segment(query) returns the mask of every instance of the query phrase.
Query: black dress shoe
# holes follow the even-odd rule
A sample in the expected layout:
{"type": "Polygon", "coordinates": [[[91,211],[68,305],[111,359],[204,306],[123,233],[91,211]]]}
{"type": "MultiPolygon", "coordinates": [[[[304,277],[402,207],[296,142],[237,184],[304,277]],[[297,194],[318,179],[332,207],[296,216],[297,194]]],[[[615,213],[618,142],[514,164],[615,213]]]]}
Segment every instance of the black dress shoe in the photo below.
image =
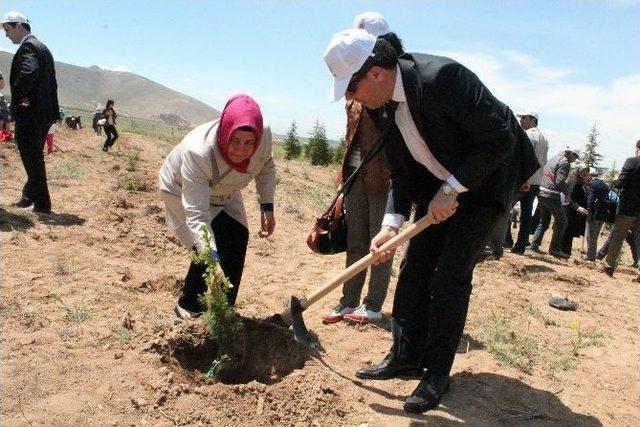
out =
{"type": "Polygon", "coordinates": [[[427,373],[420,382],[417,387],[413,392],[406,400],[404,406],[404,411],[411,413],[423,413],[437,407],[445,393],[449,390],[450,383],[450,379],[448,375],[431,375],[427,373]]]}
{"type": "Polygon", "coordinates": [[[25,208],[31,206],[33,203],[34,202],[24,197],[20,199],[12,204],[12,206],[16,207],[25,208]]]}
{"type": "Polygon", "coordinates": [[[356,377],[361,379],[374,380],[384,380],[394,378],[400,376],[417,376],[422,374],[422,370],[417,361],[405,359],[398,355],[394,348],[392,349],[383,360],[380,364],[369,367],[362,368],[355,373],[356,377]]]}

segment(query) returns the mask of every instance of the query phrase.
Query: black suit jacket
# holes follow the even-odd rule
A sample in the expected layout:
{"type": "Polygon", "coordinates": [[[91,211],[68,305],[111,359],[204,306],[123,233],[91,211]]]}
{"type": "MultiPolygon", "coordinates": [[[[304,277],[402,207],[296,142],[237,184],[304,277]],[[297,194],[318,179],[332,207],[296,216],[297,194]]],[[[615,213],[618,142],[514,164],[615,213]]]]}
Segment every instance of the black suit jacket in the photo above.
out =
{"type": "Polygon", "coordinates": [[[614,183],[615,187],[622,189],[617,213],[620,215],[632,216],[636,216],[640,214],[640,156],[631,157],[626,160],[618,178],[614,183]]]}
{"type": "Polygon", "coordinates": [[[30,35],[20,46],[14,55],[11,67],[10,84],[12,96],[11,109],[12,115],[16,121],[22,121],[35,120],[43,124],[51,124],[59,119],[59,107],[57,95],[57,84],[53,57],[47,47],[34,36],[30,35]],[[19,105],[26,99],[31,104],[27,107],[19,105]]]}
{"type": "Polygon", "coordinates": [[[593,209],[593,204],[595,200],[608,200],[609,196],[610,188],[605,182],[598,178],[593,178],[587,186],[587,206],[591,213],[593,209]]]}
{"type": "MultiPolygon", "coordinates": [[[[448,58],[422,54],[404,54],[398,59],[406,97],[415,124],[434,156],[468,190],[459,197],[460,204],[471,202],[484,206],[497,206],[504,210],[509,208],[515,193],[526,180],[540,167],[528,137],[509,108],[493,96],[476,75],[460,64],[448,58]]],[[[411,202],[428,203],[442,183],[424,167],[413,159],[396,125],[390,131],[386,147],[386,153],[390,165],[392,182],[387,207],[387,213],[401,213],[408,219],[411,202]]]]}

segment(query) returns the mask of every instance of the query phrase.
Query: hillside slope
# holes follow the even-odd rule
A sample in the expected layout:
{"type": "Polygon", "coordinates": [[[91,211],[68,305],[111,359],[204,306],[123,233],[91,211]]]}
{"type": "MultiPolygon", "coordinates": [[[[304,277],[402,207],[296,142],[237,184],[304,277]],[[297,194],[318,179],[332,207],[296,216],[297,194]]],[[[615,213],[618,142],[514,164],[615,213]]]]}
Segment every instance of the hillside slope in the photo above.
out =
{"type": "MultiPolygon", "coordinates": [[[[255,366],[269,368],[257,380],[244,384],[215,383],[205,378],[207,346],[197,321],[178,321],[172,310],[188,264],[187,255],[166,229],[162,207],[157,195],[156,173],[170,145],[125,133],[109,154],[100,151],[101,139],[84,130],[60,132],[57,143],[64,150],[47,157],[54,215],[44,218],[8,205],[19,196],[25,176],[14,144],[1,145],[2,191],[0,198],[0,228],[2,243],[2,274],[1,327],[2,425],[207,425],[230,426],[265,425],[361,426],[412,425],[503,425],[562,426],[639,425],[638,400],[640,293],[628,266],[611,279],[597,272],[593,265],[579,261],[561,262],[545,255],[519,257],[506,254],[502,261],[478,265],[467,328],[454,366],[451,390],[437,411],[412,417],[402,411],[403,401],[418,382],[413,378],[363,382],[353,376],[358,367],[380,361],[391,344],[388,322],[400,257],[396,257],[390,292],[384,306],[385,322],[379,326],[321,325],[320,316],[340,298],[338,289],[305,312],[306,325],[318,335],[324,354],[307,353],[276,332],[260,335],[250,348],[255,366]],[[581,304],[576,312],[560,312],[546,305],[552,292],[567,296],[581,304]],[[125,181],[138,191],[124,190],[125,181]],[[200,352],[186,354],[186,347],[200,352]]],[[[242,316],[263,318],[280,310],[288,296],[308,293],[343,269],[344,255],[322,256],[311,254],[304,242],[314,217],[333,193],[328,170],[278,159],[277,232],[265,241],[256,237],[258,212],[254,185],[244,191],[251,230],[246,266],[237,306],[242,316]]]]}
{"type": "MultiPolygon", "coordinates": [[[[88,67],[82,67],[61,62],[56,62],[56,74],[59,88],[58,93],[60,105],[93,111],[97,105],[104,106],[107,99],[115,99],[117,111],[121,114],[142,118],[151,118],[165,114],[171,114],[176,115],[194,125],[219,117],[220,112],[204,103],[193,98],[175,91],[134,73],[105,70],[96,66],[88,67]]],[[[10,73],[10,68],[13,55],[7,52],[0,51],[0,69],[7,80],[10,73]]],[[[9,93],[8,86],[4,93],[9,93]]]]}

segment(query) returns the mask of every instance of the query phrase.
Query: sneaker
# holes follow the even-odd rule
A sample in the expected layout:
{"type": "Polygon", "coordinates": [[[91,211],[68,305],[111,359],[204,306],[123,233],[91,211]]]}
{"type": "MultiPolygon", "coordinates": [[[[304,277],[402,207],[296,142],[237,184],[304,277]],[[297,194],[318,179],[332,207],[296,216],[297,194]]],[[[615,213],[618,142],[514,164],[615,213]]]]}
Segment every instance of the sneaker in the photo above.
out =
{"type": "Polygon", "coordinates": [[[367,309],[366,305],[362,304],[354,311],[344,316],[344,320],[355,323],[365,324],[371,321],[379,321],[382,319],[382,315],[381,311],[375,311],[367,309]]]}
{"type": "Polygon", "coordinates": [[[549,254],[557,258],[565,259],[569,259],[571,255],[564,252],[561,250],[550,249],[549,252],[549,254]]]}
{"type": "Polygon", "coordinates": [[[357,309],[353,307],[343,307],[342,305],[338,304],[334,309],[330,310],[327,314],[323,316],[322,321],[325,324],[330,324],[337,323],[343,320],[343,319],[347,314],[351,313],[357,309]]]}

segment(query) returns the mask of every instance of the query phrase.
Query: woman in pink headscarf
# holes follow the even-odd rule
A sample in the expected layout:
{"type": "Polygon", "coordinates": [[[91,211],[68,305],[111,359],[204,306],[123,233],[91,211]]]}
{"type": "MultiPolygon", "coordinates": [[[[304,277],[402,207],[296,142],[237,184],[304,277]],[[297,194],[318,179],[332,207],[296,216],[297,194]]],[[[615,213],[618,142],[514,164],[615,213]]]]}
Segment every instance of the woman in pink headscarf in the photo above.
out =
{"type": "MultiPolygon", "coordinates": [[[[228,294],[230,305],[235,303],[242,275],[249,233],[241,190],[255,179],[261,213],[259,237],[268,237],[273,233],[275,226],[273,207],[276,182],[276,170],[272,155],[272,141],[270,128],[264,125],[259,105],[249,95],[239,94],[229,99],[219,119],[199,126],[190,132],[167,156],[159,173],[159,186],[166,210],[166,222],[183,244],[194,250],[202,250],[205,245],[201,231],[203,226],[209,231],[211,247],[225,274],[233,285],[228,294]]],[[[202,276],[206,267],[192,263],[186,276],[182,294],[176,305],[176,313],[183,318],[195,317],[205,310],[197,297],[206,291],[206,285],[202,276]]]]}

